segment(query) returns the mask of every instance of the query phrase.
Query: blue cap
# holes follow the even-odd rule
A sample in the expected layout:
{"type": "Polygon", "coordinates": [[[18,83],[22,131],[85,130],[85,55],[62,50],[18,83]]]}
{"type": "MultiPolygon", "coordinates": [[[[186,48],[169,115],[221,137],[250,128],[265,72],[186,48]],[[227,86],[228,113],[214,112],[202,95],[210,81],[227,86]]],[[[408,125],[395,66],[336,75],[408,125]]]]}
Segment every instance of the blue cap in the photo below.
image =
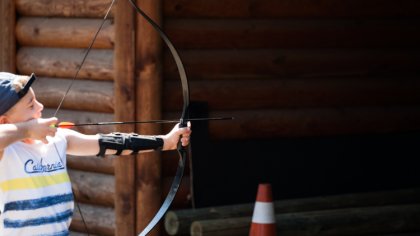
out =
{"type": "Polygon", "coordinates": [[[34,74],[32,74],[30,78],[26,84],[23,89],[22,89],[18,92],[14,89],[13,85],[13,81],[18,78],[18,76],[10,73],[4,72],[0,72],[0,115],[3,115],[5,113],[19,101],[22,97],[26,95],[31,85],[36,78],[34,74]]]}

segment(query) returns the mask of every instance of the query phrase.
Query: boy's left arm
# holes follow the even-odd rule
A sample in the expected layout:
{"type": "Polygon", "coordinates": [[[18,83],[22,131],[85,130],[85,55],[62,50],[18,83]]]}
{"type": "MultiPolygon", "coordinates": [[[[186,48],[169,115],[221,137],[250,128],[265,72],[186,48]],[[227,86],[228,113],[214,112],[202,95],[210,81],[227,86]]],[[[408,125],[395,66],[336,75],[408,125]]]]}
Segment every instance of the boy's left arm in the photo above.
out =
{"type": "Polygon", "coordinates": [[[182,146],[187,146],[189,143],[189,137],[191,133],[190,127],[186,128],[179,128],[176,124],[169,134],[157,136],[136,136],[129,138],[131,134],[123,134],[126,140],[121,144],[114,144],[120,142],[119,135],[114,139],[115,135],[111,134],[105,135],[87,135],[71,130],[65,129],[68,144],[67,149],[67,153],[71,155],[82,156],[89,156],[101,154],[102,155],[106,155],[115,154],[120,151],[119,155],[127,155],[132,154],[134,150],[142,152],[154,151],[157,147],[148,149],[149,146],[155,146],[155,144],[149,142],[152,140],[160,140],[158,149],[167,150],[171,150],[176,149],[176,145],[181,137],[182,146]]]}
{"type": "Polygon", "coordinates": [[[99,135],[87,135],[68,129],[63,129],[66,135],[67,143],[67,154],[78,156],[93,156],[99,153],[99,145],[98,143],[99,135]]]}

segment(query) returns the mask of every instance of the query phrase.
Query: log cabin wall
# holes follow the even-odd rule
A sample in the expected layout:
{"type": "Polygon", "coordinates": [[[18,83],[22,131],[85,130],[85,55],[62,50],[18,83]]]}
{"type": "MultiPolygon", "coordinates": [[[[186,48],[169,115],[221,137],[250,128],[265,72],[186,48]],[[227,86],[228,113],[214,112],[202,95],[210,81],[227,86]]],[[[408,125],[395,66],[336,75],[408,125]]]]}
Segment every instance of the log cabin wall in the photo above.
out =
{"type": "MultiPolygon", "coordinates": [[[[163,7],[165,29],[179,50],[189,76],[191,89],[191,100],[208,102],[210,116],[235,116],[234,122],[210,122],[209,127],[210,144],[203,156],[193,156],[193,161],[202,163],[201,169],[194,169],[194,182],[199,186],[194,193],[199,206],[205,206],[254,201],[256,185],[262,181],[274,182],[275,197],[300,196],[307,194],[322,194],[334,192],[325,190],[336,187],[337,191],[351,191],[347,184],[368,172],[377,173],[360,167],[364,165],[373,167],[373,162],[382,162],[379,156],[387,152],[375,153],[373,149],[383,150],[387,145],[370,144],[366,137],[379,140],[405,132],[418,132],[420,113],[419,47],[420,3],[414,0],[397,1],[385,0],[305,1],[241,0],[206,1],[166,0],[163,7]],[[335,178],[343,180],[342,188],[339,183],[324,185],[315,182],[328,182],[335,178]],[[348,178],[339,178],[341,169],[345,164],[343,175],[350,173],[348,178]],[[349,171],[354,167],[361,173],[349,171]]],[[[178,110],[183,98],[176,88],[177,72],[169,53],[165,51],[163,71],[164,75],[163,110],[166,117],[176,117],[171,114],[178,110]]],[[[388,146],[403,145],[401,141],[393,143],[390,138],[388,146]]],[[[407,152],[397,154],[404,156],[407,152]]]]}
{"type": "MultiPolygon", "coordinates": [[[[184,61],[191,85],[191,100],[208,102],[210,116],[235,116],[234,122],[213,122],[209,124],[210,148],[206,157],[196,156],[196,160],[204,160],[209,169],[218,166],[219,178],[198,182],[209,190],[214,201],[201,204],[222,204],[253,200],[257,181],[280,179],[303,169],[283,167],[275,170],[283,174],[259,177],[253,168],[265,169],[259,162],[265,161],[274,166],[284,164],[273,159],[294,157],[288,153],[280,155],[277,150],[266,151],[267,147],[304,149],[308,137],[323,141],[325,137],[338,137],[363,134],[388,134],[419,130],[420,107],[419,56],[418,52],[420,3],[414,0],[395,1],[387,0],[304,1],[242,0],[204,1],[164,0],[162,10],[163,25],[184,61]],[[245,192],[242,199],[236,195],[238,191],[245,192]],[[222,154],[211,149],[223,150],[222,154]],[[256,162],[253,154],[259,158],[256,162]]],[[[16,66],[19,73],[28,74],[35,71],[40,78],[34,87],[40,100],[46,107],[45,116],[52,115],[81,59],[82,54],[98,25],[110,0],[68,1],[15,0],[17,12],[16,32],[17,44],[16,66]]],[[[107,22],[65,102],[59,115],[60,119],[81,122],[112,120],[115,114],[114,85],[114,65],[115,30],[112,18],[107,22]]],[[[77,198],[83,202],[82,209],[92,233],[113,235],[116,227],[114,212],[115,164],[113,160],[68,158],[77,198]]],[[[178,118],[182,101],[176,69],[169,54],[166,50],[163,57],[163,93],[162,102],[163,118],[178,118]]],[[[176,155],[164,155],[162,167],[164,190],[175,172],[176,155]]],[[[174,207],[186,207],[191,205],[189,172],[174,207]]],[[[88,133],[111,132],[115,127],[86,127],[80,131],[88,133]]],[[[72,228],[77,231],[85,231],[76,210],[76,215],[72,228]]],[[[297,189],[288,189],[292,193],[296,195],[297,189]]],[[[308,159],[297,159],[296,163],[308,159]]]]}

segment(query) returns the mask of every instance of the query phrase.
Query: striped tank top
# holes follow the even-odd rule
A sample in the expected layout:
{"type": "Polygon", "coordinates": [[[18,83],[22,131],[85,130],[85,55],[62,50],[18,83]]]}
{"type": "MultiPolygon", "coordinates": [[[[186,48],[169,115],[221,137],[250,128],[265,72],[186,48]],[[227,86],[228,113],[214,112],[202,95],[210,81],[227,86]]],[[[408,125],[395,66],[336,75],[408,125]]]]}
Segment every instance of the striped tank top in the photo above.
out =
{"type": "Polygon", "coordinates": [[[56,236],[69,235],[69,227],[74,207],[73,197],[70,180],[66,168],[66,151],[67,143],[64,135],[59,128],[54,138],[48,137],[49,143],[45,144],[37,141],[33,144],[28,144],[21,142],[14,143],[6,148],[0,163],[0,236],[56,236]]]}

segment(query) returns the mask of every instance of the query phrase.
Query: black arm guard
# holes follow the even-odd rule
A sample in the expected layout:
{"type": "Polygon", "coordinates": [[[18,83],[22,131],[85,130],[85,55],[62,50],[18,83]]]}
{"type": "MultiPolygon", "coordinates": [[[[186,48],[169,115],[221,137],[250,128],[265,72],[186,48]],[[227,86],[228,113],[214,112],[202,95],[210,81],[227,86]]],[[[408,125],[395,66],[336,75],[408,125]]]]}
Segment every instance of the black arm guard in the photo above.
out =
{"type": "Polygon", "coordinates": [[[99,143],[100,150],[97,156],[103,157],[105,154],[107,149],[114,150],[118,151],[113,155],[120,155],[123,150],[132,150],[132,154],[137,153],[142,150],[148,150],[153,149],[157,150],[162,148],[164,143],[163,139],[153,136],[145,136],[132,133],[133,134],[119,133],[113,133],[109,134],[100,134],[99,143]]]}

